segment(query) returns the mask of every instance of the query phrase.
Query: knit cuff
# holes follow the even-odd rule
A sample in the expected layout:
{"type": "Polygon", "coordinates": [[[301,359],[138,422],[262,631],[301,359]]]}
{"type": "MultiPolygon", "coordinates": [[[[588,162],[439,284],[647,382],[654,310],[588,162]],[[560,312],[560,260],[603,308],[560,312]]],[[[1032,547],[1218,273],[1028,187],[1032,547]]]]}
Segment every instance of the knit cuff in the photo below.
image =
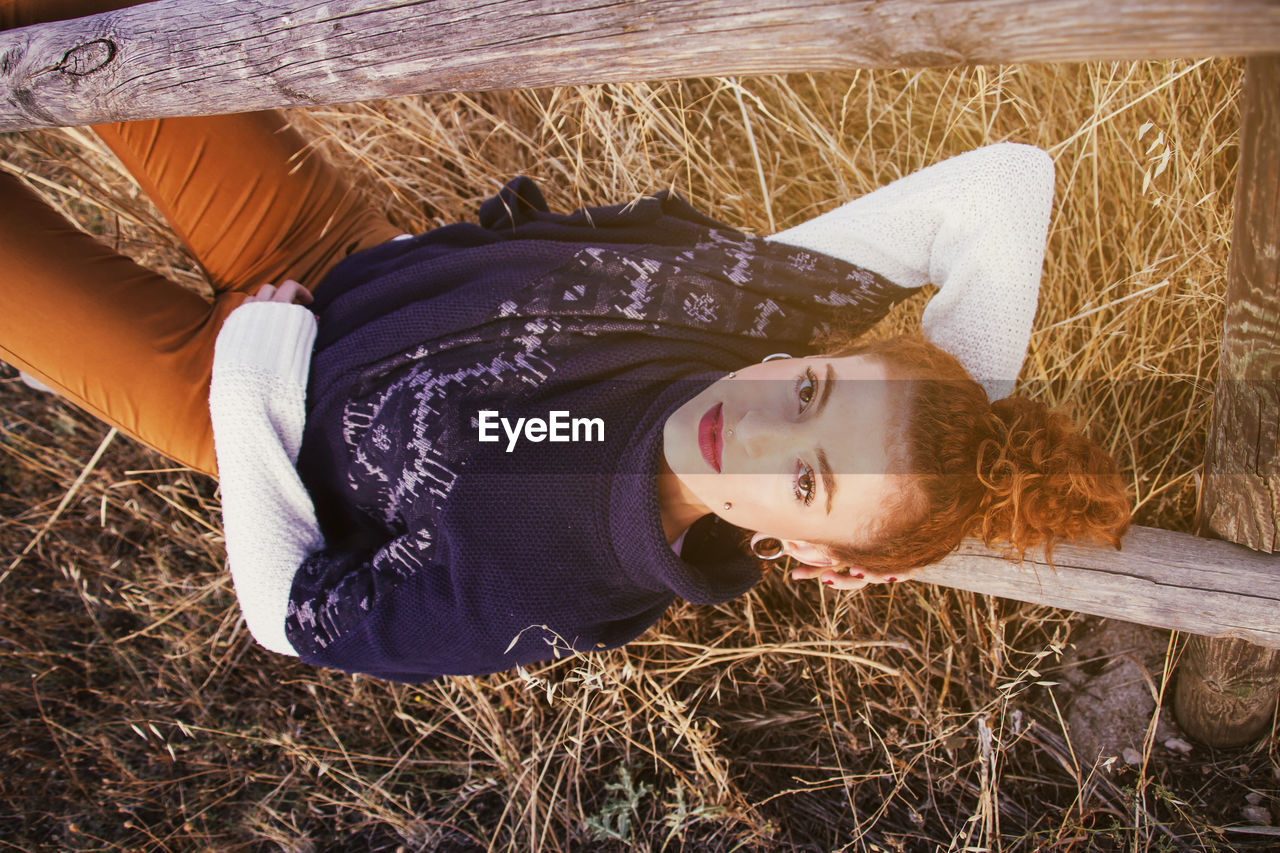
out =
{"type": "Polygon", "coordinates": [[[226,318],[215,343],[214,368],[245,368],[266,373],[296,383],[305,388],[317,329],[315,316],[304,306],[284,303],[254,302],[241,305],[226,318]]]}

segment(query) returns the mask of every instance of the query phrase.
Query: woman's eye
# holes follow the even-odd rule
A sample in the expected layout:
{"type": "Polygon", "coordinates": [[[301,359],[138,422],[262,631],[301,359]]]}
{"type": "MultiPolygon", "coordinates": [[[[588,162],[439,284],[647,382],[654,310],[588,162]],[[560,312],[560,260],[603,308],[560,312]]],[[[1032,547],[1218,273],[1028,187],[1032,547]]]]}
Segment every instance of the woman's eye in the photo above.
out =
{"type": "Polygon", "coordinates": [[[814,498],[816,490],[813,469],[801,460],[798,465],[794,488],[796,498],[806,506],[810,504],[814,498]]]}
{"type": "Polygon", "coordinates": [[[807,367],[805,372],[797,381],[796,393],[800,403],[799,411],[804,412],[812,401],[816,392],[817,377],[811,369],[807,367]]]}

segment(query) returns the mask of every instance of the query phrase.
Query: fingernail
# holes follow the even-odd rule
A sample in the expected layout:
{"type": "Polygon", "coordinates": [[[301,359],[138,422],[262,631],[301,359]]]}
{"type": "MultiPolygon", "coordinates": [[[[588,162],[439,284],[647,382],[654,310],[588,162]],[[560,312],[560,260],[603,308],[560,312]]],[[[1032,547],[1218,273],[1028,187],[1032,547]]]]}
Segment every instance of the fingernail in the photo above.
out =
{"type": "Polygon", "coordinates": [[[887,578],[888,583],[889,582],[895,582],[899,579],[896,577],[892,577],[892,576],[887,578]]]}
{"type": "Polygon", "coordinates": [[[864,574],[860,572],[854,572],[856,573],[852,573],[852,577],[859,579],[863,579],[864,578],[864,574]]]}
{"type": "Polygon", "coordinates": [[[834,584],[834,580],[826,579],[822,581],[823,584],[829,586],[834,584]]]}

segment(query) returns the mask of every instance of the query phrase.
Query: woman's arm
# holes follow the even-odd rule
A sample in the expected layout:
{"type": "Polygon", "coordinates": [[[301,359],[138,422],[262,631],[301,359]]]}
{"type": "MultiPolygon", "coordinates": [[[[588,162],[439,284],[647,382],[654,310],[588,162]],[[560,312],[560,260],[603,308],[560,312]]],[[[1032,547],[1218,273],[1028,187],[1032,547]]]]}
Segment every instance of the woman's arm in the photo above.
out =
{"type": "Polygon", "coordinates": [[[303,435],[307,379],[316,328],[315,317],[303,306],[277,302],[256,302],[240,306],[227,317],[216,342],[210,398],[220,483],[228,562],[244,618],[254,638],[267,649],[296,657],[297,653],[285,635],[285,621],[294,574],[307,555],[324,547],[312,502],[294,467],[303,435]]]}
{"type": "Polygon", "coordinates": [[[1024,360],[1038,300],[1039,285],[1054,189],[1054,167],[1048,153],[1031,146],[1004,142],[962,154],[909,175],[827,213],[766,239],[817,251],[872,270],[905,287],[918,287],[931,282],[940,288],[923,311],[922,324],[925,337],[952,354],[986,389],[992,400],[1009,395],[1024,360]]]}

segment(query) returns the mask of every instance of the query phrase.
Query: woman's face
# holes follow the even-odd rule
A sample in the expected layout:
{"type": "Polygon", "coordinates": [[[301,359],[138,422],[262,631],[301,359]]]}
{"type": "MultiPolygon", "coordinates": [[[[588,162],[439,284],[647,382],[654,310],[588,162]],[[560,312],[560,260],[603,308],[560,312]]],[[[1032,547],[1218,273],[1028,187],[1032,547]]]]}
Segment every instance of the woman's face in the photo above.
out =
{"type": "Polygon", "coordinates": [[[738,370],[735,376],[720,379],[678,409],[664,424],[663,456],[688,497],[735,525],[789,542],[859,544],[892,493],[886,450],[888,382],[884,367],[872,357],[861,356],[779,359],[738,370]]]}

